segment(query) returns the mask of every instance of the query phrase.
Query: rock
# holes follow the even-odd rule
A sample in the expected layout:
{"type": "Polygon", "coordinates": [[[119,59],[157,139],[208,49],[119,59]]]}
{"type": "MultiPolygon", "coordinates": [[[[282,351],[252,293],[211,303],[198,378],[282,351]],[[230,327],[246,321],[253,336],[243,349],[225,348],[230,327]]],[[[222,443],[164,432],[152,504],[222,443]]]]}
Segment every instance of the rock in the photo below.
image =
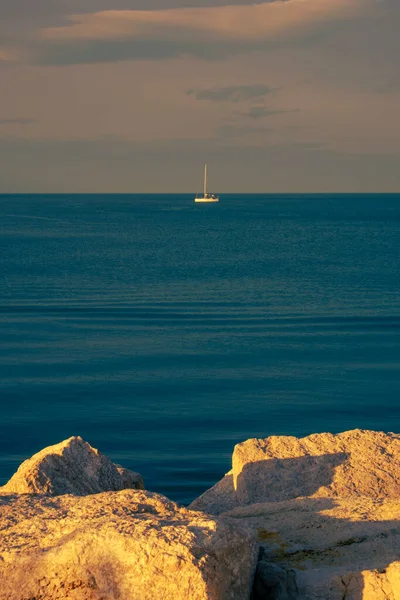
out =
{"type": "Polygon", "coordinates": [[[189,508],[205,510],[226,519],[235,519],[257,539],[264,549],[263,560],[258,564],[253,593],[254,600],[278,599],[321,600],[400,600],[400,436],[396,434],[356,430],[336,435],[320,434],[300,439],[292,437],[273,437],[262,440],[249,440],[235,447],[232,463],[233,469],[219,483],[191,504],[189,508]]]}
{"type": "Polygon", "coordinates": [[[180,507],[162,496],[139,490],[124,490],[80,497],[68,495],[59,496],[7,495],[0,497],[0,600],[99,600],[104,599],[117,600],[245,600],[249,598],[258,549],[254,540],[232,519],[218,519],[180,507]]]}
{"type": "Polygon", "coordinates": [[[138,473],[129,470],[124,468],[119,465],[115,465],[122,479],[122,489],[144,489],[144,484],[142,476],[138,473]]]}
{"type": "Polygon", "coordinates": [[[296,600],[298,597],[298,590],[295,579],[295,572],[292,570],[286,570],[273,563],[267,561],[263,555],[257,564],[251,600],[296,600]]]}
{"type": "Polygon", "coordinates": [[[194,510],[198,510],[207,512],[211,514],[217,515],[225,511],[231,510],[239,505],[236,493],[234,489],[234,479],[233,470],[231,470],[218,482],[212,487],[191,503],[189,507],[194,510]]]}
{"type": "MultiPolygon", "coordinates": [[[[400,597],[400,500],[361,498],[300,498],[274,503],[257,504],[241,507],[225,513],[221,517],[235,519],[258,539],[265,552],[263,560],[279,566],[286,574],[284,578],[287,582],[288,574],[293,573],[298,592],[294,597],[303,600],[379,600],[376,590],[387,589],[392,593],[381,597],[393,600],[400,597]]],[[[280,598],[279,594],[270,598],[280,598]]]]}
{"type": "Polygon", "coordinates": [[[361,495],[372,498],[389,498],[400,497],[400,435],[392,433],[387,434],[380,432],[355,430],[335,435],[329,433],[312,435],[302,439],[274,436],[264,439],[251,439],[237,445],[234,450],[232,461],[232,470],[216,485],[191,504],[190,508],[217,514],[231,509],[235,507],[262,502],[276,502],[299,497],[357,497],[361,495]]]}
{"type": "Polygon", "coordinates": [[[72,494],[80,496],[108,491],[116,491],[128,488],[132,489],[143,489],[143,481],[140,475],[113,464],[110,460],[79,437],[72,437],[58,444],[44,449],[22,463],[16,472],[6,485],[0,488],[0,493],[31,494],[46,494],[53,495],[72,494]]]}

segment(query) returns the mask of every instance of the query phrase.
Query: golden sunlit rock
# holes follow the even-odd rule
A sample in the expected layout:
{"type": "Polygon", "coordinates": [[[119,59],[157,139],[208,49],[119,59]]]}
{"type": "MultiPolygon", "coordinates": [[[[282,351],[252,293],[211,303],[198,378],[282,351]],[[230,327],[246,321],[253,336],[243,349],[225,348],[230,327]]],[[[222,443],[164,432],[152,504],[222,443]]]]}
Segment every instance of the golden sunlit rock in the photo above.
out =
{"type": "Polygon", "coordinates": [[[400,597],[400,435],[391,433],[356,430],[336,435],[317,434],[301,439],[283,436],[248,440],[236,446],[233,455],[233,469],[216,485],[191,504],[191,508],[204,510],[224,518],[233,518],[258,539],[263,551],[257,569],[253,600],[268,598],[290,600],[386,600],[400,597]]]}
{"type": "Polygon", "coordinates": [[[53,495],[72,494],[80,496],[108,491],[116,491],[124,489],[144,489],[143,481],[140,475],[112,463],[109,459],[78,436],[74,436],[56,445],[45,448],[22,463],[17,471],[4,487],[0,487],[0,493],[35,494],[49,494],[53,495]]]}
{"type": "Polygon", "coordinates": [[[242,600],[249,599],[257,555],[257,543],[232,520],[221,520],[180,507],[163,496],[140,490],[125,490],[81,497],[67,495],[54,497],[30,495],[9,495],[0,497],[0,598],[10,600],[99,600],[103,599],[138,600],[242,600]]]}

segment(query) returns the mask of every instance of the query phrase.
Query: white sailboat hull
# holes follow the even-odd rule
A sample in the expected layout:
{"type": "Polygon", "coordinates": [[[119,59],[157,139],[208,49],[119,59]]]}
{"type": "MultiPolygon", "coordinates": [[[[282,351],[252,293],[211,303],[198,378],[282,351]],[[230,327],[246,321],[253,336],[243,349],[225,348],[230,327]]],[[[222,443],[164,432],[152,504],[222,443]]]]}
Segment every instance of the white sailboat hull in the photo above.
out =
{"type": "Polygon", "coordinates": [[[219,198],[211,199],[198,198],[193,201],[196,203],[212,203],[219,202],[219,198]]]}

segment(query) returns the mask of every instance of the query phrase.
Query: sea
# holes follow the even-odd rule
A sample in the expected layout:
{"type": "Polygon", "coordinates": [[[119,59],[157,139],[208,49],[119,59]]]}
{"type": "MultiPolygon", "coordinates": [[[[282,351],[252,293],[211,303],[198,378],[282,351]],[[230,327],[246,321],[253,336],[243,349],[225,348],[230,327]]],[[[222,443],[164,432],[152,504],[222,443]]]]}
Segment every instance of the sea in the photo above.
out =
{"type": "Polygon", "coordinates": [[[358,428],[400,432],[400,195],[249,195],[222,194],[219,204],[194,204],[192,194],[136,195],[0,195],[0,485],[6,482],[22,461],[41,449],[78,434],[117,463],[142,474],[147,488],[186,505],[215,483],[230,469],[234,445],[248,439],[279,435],[303,436],[318,432],[338,432],[358,428]]]}

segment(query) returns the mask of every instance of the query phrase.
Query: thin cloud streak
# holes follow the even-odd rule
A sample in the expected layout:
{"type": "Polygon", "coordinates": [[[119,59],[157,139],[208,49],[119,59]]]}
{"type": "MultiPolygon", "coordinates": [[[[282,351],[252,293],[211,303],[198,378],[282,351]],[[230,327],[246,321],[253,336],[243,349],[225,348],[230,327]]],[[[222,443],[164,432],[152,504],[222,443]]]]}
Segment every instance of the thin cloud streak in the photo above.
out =
{"type": "Polygon", "coordinates": [[[254,120],[260,119],[279,114],[285,114],[290,113],[299,112],[299,109],[281,110],[275,109],[271,109],[264,106],[252,106],[248,111],[240,113],[239,112],[240,116],[247,117],[254,120]]]}
{"type": "Polygon", "coordinates": [[[259,99],[275,92],[277,88],[273,88],[263,84],[254,84],[252,85],[247,85],[223,87],[217,87],[199,90],[188,90],[188,95],[194,95],[197,100],[206,100],[214,102],[228,102],[237,103],[249,100],[259,99]]]}
{"type": "Polygon", "coordinates": [[[32,124],[36,122],[34,119],[22,118],[0,118],[0,125],[28,125],[32,124]]]}
{"type": "MultiPolygon", "coordinates": [[[[241,138],[239,139],[248,138],[261,137],[259,142],[263,148],[268,145],[265,141],[264,134],[272,131],[270,128],[264,127],[251,128],[234,124],[227,124],[219,127],[217,133],[217,138],[241,138]]],[[[249,143],[248,141],[245,143],[249,143]]]]}

